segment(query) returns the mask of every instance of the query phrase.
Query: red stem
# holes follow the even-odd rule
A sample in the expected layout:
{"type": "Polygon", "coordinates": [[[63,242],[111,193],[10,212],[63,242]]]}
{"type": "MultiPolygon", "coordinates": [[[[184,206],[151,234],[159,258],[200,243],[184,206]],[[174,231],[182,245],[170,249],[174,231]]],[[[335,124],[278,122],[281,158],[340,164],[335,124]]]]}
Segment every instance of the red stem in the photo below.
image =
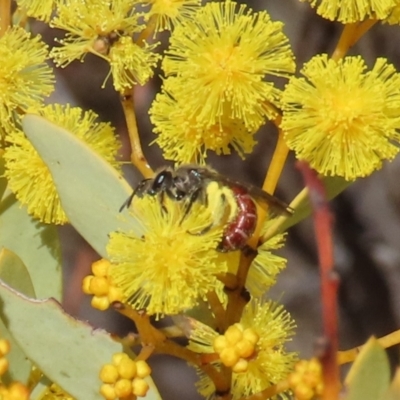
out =
{"type": "Polygon", "coordinates": [[[339,375],[339,370],[337,362],[338,340],[337,295],[339,279],[334,269],[333,244],[332,235],[333,217],[330,210],[325,189],[322,182],[318,177],[317,173],[313,170],[304,162],[299,162],[298,167],[302,174],[309,192],[310,201],[313,212],[314,227],[315,229],[320,271],[323,318],[324,345],[321,360],[323,366],[324,386],[323,400],[337,400],[339,397],[340,386],[339,375]]]}

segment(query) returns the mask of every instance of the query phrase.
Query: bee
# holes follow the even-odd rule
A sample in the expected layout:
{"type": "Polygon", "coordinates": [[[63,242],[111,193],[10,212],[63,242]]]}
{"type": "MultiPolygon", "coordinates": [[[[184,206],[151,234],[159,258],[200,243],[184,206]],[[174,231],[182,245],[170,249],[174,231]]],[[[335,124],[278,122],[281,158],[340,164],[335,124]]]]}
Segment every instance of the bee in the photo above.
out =
{"type": "Polygon", "coordinates": [[[293,210],[280,200],[259,188],[252,185],[240,183],[230,179],[207,167],[192,165],[182,165],[176,169],[166,167],[157,172],[153,178],[142,180],[120,209],[130,206],[135,196],[141,197],[145,195],[158,196],[162,207],[165,196],[184,204],[184,212],[181,221],[187,216],[195,202],[200,202],[208,207],[212,211],[213,223],[196,234],[204,234],[215,226],[225,226],[222,239],[217,248],[221,252],[228,252],[243,249],[257,226],[257,203],[261,206],[266,205],[278,214],[292,214],[293,210]]]}

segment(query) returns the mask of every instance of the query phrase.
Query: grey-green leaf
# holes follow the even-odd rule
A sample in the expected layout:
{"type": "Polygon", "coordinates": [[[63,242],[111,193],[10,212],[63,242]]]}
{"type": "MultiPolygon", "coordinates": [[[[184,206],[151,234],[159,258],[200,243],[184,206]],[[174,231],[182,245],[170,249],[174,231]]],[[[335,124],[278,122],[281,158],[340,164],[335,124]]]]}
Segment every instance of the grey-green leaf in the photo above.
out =
{"type": "Polygon", "coordinates": [[[390,368],[387,355],[383,348],[375,338],[371,338],[362,348],[360,353],[351,368],[346,378],[347,394],[344,400],[381,400],[388,389],[390,381],[390,368]]]}
{"type": "Polygon", "coordinates": [[[137,221],[124,209],[120,214],[119,209],[132,191],[131,187],[118,172],[81,140],[71,133],[39,116],[31,115],[26,115],[23,120],[23,128],[26,135],[50,170],[60,198],[62,206],[69,220],[78,231],[102,257],[107,257],[106,248],[109,233],[116,230],[132,231],[139,236],[142,234],[141,228],[137,221]]]}
{"type": "MultiPolygon", "coordinates": [[[[35,297],[33,285],[27,270],[21,259],[12,252],[6,249],[2,249],[0,252],[0,279],[4,281],[15,289],[20,291],[30,297],[35,297]]],[[[27,384],[30,375],[32,364],[27,358],[13,337],[8,330],[2,319],[0,319],[0,337],[9,340],[11,347],[10,351],[7,355],[7,359],[9,362],[9,367],[7,372],[2,378],[7,383],[14,381],[19,381],[27,384]]]]}
{"type": "Polygon", "coordinates": [[[62,295],[62,282],[61,255],[57,231],[55,227],[38,222],[28,215],[26,209],[22,208],[20,204],[12,193],[7,190],[1,201],[0,208],[0,248],[6,248],[10,250],[18,256],[26,267],[32,280],[37,298],[44,298],[53,297],[60,300],[62,295]]]}
{"type": "MultiPolygon", "coordinates": [[[[15,338],[24,352],[43,372],[51,381],[55,382],[67,392],[78,400],[98,400],[103,399],[99,392],[100,385],[99,372],[103,364],[110,363],[114,353],[123,351],[121,344],[113,340],[108,333],[100,329],[95,329],[89,325],[70,316],[64,312],[58,302],[52,299],[42,300],[32,300],[18,293],[0,281],[1,316],[11,333],[15,338]]],[[[147,398],[152,400],[161,399],[155,387],[152,383],[147,398]]]]}

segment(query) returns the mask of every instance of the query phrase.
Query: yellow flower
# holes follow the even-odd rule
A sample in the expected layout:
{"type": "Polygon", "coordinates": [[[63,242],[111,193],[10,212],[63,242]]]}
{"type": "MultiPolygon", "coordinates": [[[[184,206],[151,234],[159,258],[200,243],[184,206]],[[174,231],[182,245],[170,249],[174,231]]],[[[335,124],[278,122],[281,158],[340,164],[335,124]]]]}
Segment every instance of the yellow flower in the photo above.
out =
{"type": "MultiPolygon", "coordinates": [[[[6,136],[7,145],[4,155],[6,169],[5,173],[10,188],[21,203],[26,205],[30,214],[46,223],[63,224],[67,222],[67,217],[62,209],[58,195],[50,173],[48,169],[32,145],[21,130],[15,130],[6,136]]],[[[83,112],[80,108],[54,104],[39,109],[37,113],[74,134],[85,142],[107,161],[115,167],[119,165],[115,158],[120,146],[118,141],[115,137],[113,128],[107,123],[101,123],[95,122],[98,115],[91,111],[83,112]]]]}
{"type": "Polygon", "coordinates": [[[125,398],[128,399],[136,399],[136,396],[145,397],[149,387],[148,383],[144,379],[150,375],[151,370],[146,361],[142,360],[135,361],[129,358],[128,354],[122,353],[114,353],[111,363],[103,365],[99,375],[100,379],[103,383],[100,389],[100,393],[108,400],[113,400],[125,398]]]}
{"type": "Polygon", "coordinates": [[[16,27],[8,30],[0,39],[0,57],[1,61],[0,68],[0,126],[7,132],[13,130],[15,122],[19,117],[20,113],[24,112],[30,107],[36,107],[40,105],[44,97],[48,96],[53,91],[54,79],[51,69],[45,62],[47,55],[47,46],[41,41],[39,36],[32,38],[30,34],[21,28],[16,27]]]}
{"type": "Polygon", "coordinates": [[[367,73],[365,62],[359,57],[347,57],[337,62],[328,59],[327,55],[318,55],[306,64],[302,71],[304,78],[292,78],[286,88],[282,98],[283,117],[282,126],[288,146],[295,151],[298,159],[305,160],[318,172],[325,175],[342,176],[348,180],[366,176],[381,167],[383,160],[391,160],[398,154],[400,137],[397,131],[400,127],[400,76],[392,65],[388,64],[385,59],[378,58],[372,70],[367,73]]]}
{"type": "Polygon", "coordinates": [[[117,91],[122,91],[131,88],[137,83],[144,85],[153,75],[153,68],[155,67],[160,56],[152,51],[158,44],[141,47],[134,43],[131,37],[122,37],[111,47],[109,57],[114,86],[117,91]]]}
{"type": "Polygon", "coordinates": [[[226,111],[219,121],[210,127],[197,122],[195,116],[191,115],[192,111],[187,105],[187,96],[193,96],[193,92],[184,97],[176,97],[173,93],[182,89],[185,85],[185,80],[178,78],[168,78],[164,83],[163,92],[157,95],[150,110],[151,120],[155,127],[153,131],[159,135],[155,141],[163,150],[164,158],[175,161],[182,164],[189,163],[204,164],[208,150],[219,154],[230,154],[233,147],[241,157],[251,152],[255,144],[253,133],[246,129],[242,120],[229,118],[226,111]]]}
{"type": "Polygon", "coordinates": [[[93,275],[89,275],[84,278],[82,285],[83,292],[90,295],[93,295],[91,302],[92,307],[103,311],[109,308],[112,303],[118,301],[122,301],[122,292],[110,281],[109,272],[111,266],[109,260],[101,259],[92,264],[92,271],[93,275]]]}
{"type": "MultiPolygon", "coordinates": [[[[233,372],[231,390],[234,400],[257,393],[285,379],[291,371],[297,359],[296,353],[285,351],[285,344],[294,333],[295,323],[282,306],[270,301],[264,303],[253,298],[244,309],[240,324],[240,329],[251,333],[256,339],[254,353],[247,361],[247,368],[242,372],[233,372]]],[[[204,353],[215,353],[214,345],[216,339],[219,335],[209,327],[198,322],[193,322],[194,326],[190,339],[189,348],[194,351],[204,353]]],[[[215,388],[209,377],[201,373],[198,385],[199,392],[208,399],[212,398],[215,388]]]]}
{"type": "Polygon", "coordinates": [[[242,120],[247,129],[253,131],[257,129],[265,122],[265,118],[273,118],[276,114],[273,104],[277,104],[280,92],[275,88],[273,83],[266,80],[267,75],[286,77],[296,69],[287,37],[282,32],[282,22],[272,22],[266,11],[256,13],[242,5],[229,1],[219,3],[213,2],[207,4],[197,12],[194,19],[185,21],[173,31],[170,40],[171,44],[163,61],[163,67],[167,76],[176,76],[182,79],[181,90],[174,94],[190,107],[190,116],[206,128],[221,123],[222,116],[237,120],[242,120]]]}
{"type": "Polygon", "coordinates": [[[253,297],[260,297],[272,286],[276,283],[276,278],[279,272],[281,272],[286,266],[287,259],[274,254],[270,251],[283,247],[284,243],[284,235],[280,234],[273,237],[264,243],[257,249],[258,253],[256,257],[253,261],[249,270],[246,282],[246,287],[253,297]]]}
{"type": "Polygon", "coordinates": [[[154,19],[155,29],[155,33],[165,30],[172,30],[174,26],[175,26],[185,19],[193,17],[194,12],[201,6],[201,0],[144,0],[140,2],[144,5],[151,5],[150,11],[145,13],[146,19],[154,19]]]}
{"type": "Polygon", "coordinates": [[[222,234],[222,227],[210,230],[203,234],[197,234],[212,223],[212,215],[205,206],[195,203],[186,217],[182,220],[184,213],[184,205],[165,197],[162,206],[158,197],[146,196],[142,198],[135,198],[132,208],[133,213],[143,227],[145,234],[141,237],[137,237],[131,232],[117,232],[111,233],[107,249],[112,266],[110,273],[112,282],[122,291],[127,303],[138,309],[145,309],[148,314],[164,315],[178,313],[194,306],[204,297],[206,293],[217,285],[216,274],[226,272],[226,264],[218,261],[218,253],[216,249],[222,234]]]}
{"type": "Polygon", "coordinates": [[[317,358],[313,358],[309,360],[303,359],[296,363],[294,370],[289,376],[288,381],[296,400],[309,400],[322,397],[324,385],[322,371],[322,366],[317,358]]]}
{"type": "Polygon", "coordinates": [[[26,12],[28,16],[41,20],[48,22],[50,19],[52,13],[56,8],[58,3],[61,3],[62,0],[17,0],[17,4],[19,8],[21,8],[26,12]]]}
{"type": "Polygon", "coordinates": [[[326,19],[339,21],[343,23],[351,23],[364,20],[370,18],[385,19],[396,4],[398,0],[300,0],[303,1],[308,1],[312,7],[317,7],[317,13],[326,19]]]}
{"type": "Polygon", "coordinates": [[[152,74],[152,70],[159,56],[151,53],[157,44],[140,47],[133,42],[132,38],[135,34],[142,31],[144,26],[139,20],[140,15],[135,9],[133,0],[88,0],[84,1],[78,0],[66,0],[64,4],[58,6],[58,15],[51,21],[51,26],[67,31],[65,39],[58,40],[62,47],[53,48],[50,54],[57,65],[64,67],[77,58],[82,60],[85,55],[90,52],[106,60],[111,65],[111,72],[115,80],[115,86],[118,91],[131,87],[137,82],[143,85],[152,74]]]}

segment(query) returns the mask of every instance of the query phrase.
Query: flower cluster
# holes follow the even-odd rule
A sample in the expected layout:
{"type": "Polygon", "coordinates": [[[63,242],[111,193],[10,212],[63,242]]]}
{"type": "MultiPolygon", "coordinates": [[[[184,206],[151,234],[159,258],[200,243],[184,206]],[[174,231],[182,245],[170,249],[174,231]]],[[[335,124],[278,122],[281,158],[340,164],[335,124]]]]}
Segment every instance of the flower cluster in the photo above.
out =
{"type": "Polygon", "coordinates": [[[323,392],[323,386],[322,367],[320,363],[315,357],[309,360],[300,360],[295,366],[294,371],[290,374],[288,379],[289,385],[293,392],[296,400],[309,400],[320,397],[323,392]]]}
{"type": "Polygon", "coordinates": [[[134,400],[138,396],[145,397],[149,387],[148,383],[144,379],[150,375],[151,369],[145,361],[141,360],[135,361],[129,358],[127,354],[123,353],[117,353],[113,355],[112,363],[104,365],[100,372],[100,379],[103,383],[99,392],[105,397],[106,400],[113,400],[118,398],[123,399],[130,399],[134,400]]]}
{"type": "Polygon", "coordinates": [[[221,361],[225,366],[232,368],[233,372],[239,373],[244,372],[248,369],[249,361],[248,361],[254,354],[259,337],[253,328],[244,329],[241,324],[238,323],[229,327],[224,334],[216,337],[213,344],[213,348],[218,354],[221,361]]]}
{"type": "MultiPolygon", "coordinates": [[[[5,137],[8,144],[5,150],[4,157],[6,169],[5,173],[10,188],[21,203],[27,205],[29,213],[45,223],[63,224],[67,222],[67,218],[62,208],[58,194],[49,170],[21,129],[14,129],[5,137]]],[[[32,110],[37,114],[66,129],[84,142],[113,166],[118,168],[119,164],[115,159],[120,146],[119,141],[115,138],[114,130],[109,123],[96,122],[98,115],[91,111],[83,112],[81,108],[55,104],[32,110]]]]}
{"type": "Polygon", "coordinates": [[[287,37],[282,33],[282,23],[272,21],[266,11],[256,13],[249,9],[232,1],[208,3],[198,11],[193,19],[186,20],[174,30],[171,36],[170,45],[162,64],[166,77],[161,94],[157,96],[150,111],[158,142],[165,152],[165,156],[180,163],[192,161],[203,162],[207,149],[227,155],[232,147],[242,155],[251,151],[255,143],[253,135],[265,120],[276,116],[276,108],[281,93],[267,77],[272,76],[286,77],[294,71],[294,61],[287,37]]]}
{"type": "MultiPolygon", "coordinates": [[[[195,321],[190,337],[189,349],[201,353],[211,354],[217,351],[221,357],[221,363],[227,363],[234,368],[238,368],[238,372],[233,369],[231,391],[234,400],[260,392],[286,378],[297,360],[297,354],[285,351],[285,344],[293,333],[295,325],[289,314],[282,307],[271,301],[263,302],[253,298],[244,309],[239,325],[235,325],[228,329],[223,339],[212,328],[195,321]]],[[[199,393],[210,399],[216,389],[209,377],[201,373],[200,379],[198,383],[199,393]]]]}
{"type": "Polygon", "coordinates": [[[189,214],[185,215],[185,205],[165,197],[163,204],[159,203],[159,198],[145,196],[141,198],[135,197],[132,209],[133,215],[143,227],[143,237],[138,237],[132,232],[114,232],[110,234],[110,239],[107,249],[112,266],[110,270],[111,281],[122,291],[125,301],[137,309],[145,309],[148,314],[162,315],[167,314],[176,314],[194,306],[205,296],[208,291],[214,289],[217,283],[216,275],[226,272],[227,268],[226,264],[220,257],[216,249],[222,235],[223,227],[216,227],[198,235],[213,223],[212,214],[208,208],[198,203],[194,203],[189,214]]]}
{"type": "Polygon", "coordinates": [[[48,53],[47,46],[41,40],[40,36],[33,37],[23,29],[18,27],[8,29],[0,39],[0,57],[2,61],[0,67],[0,91],[1,95],[0,108],[0,130],[3,137],[5,133],[12,132],[19,121],[19,116],[30,108],[36,108],[40,106],[43,99],[53,91],[54,85],[54,77],[50,67],[45,63],[48,53]]]}
{"type": "Polygon", "coordinates": [[[92,269],[93,275],[89,275],[84,278],[82,285],[83,292],[94,296],[91,301],[91,305],[95,308],[103,311],[109,308],[110,304],[117,301],[122,301],[123,299],[121,291],[110,281],[109,274],[111,265],[108,260],[102,259],[92,263],[92,269]]]}
{"type": "Polygon", "coordinates": [[[302,70],[303,78],[291,78],[282,97],[283,118],[281,126],[284,132],[286,141],[289,147],[294,150],[298,159],[307,161],[311,167],[324,175],[341,176],[348,180],[352,180],[369,175],[381,167],[383,160],[392,160],[399,152],[400,135],[398,131],[400,127],[400,74],[396,72],[394,66],[387,63],[385,59],[377,59],[373,68],[367,72],[365,63],[361,57],[346,57],[338,62],[328,59],[327,55],[317,55],[306,64],[302,70]]]}
{"type": "Polygon", "coordinates": [[[106,60],[110,65],[115,89],[120,92],[130,88],[137,83],[144,84],[153,74],[153,70],[160,56],[153,52],[157,44],[150,45],[133,41],[133,35],[140,32],[146,27],[140,20],[140,14],[135,9],[131,0],[87,0],[83,2],[79,0],[66,0],[57,6],[57,16],[52,19],[51,23],[52,27],[59,28],[67,32],[66,37],[59,40],[61,46],[53,49],[50,55],[58,66],[65,66],[76,59],[82,60],[87,53],[92,53],[106,60]]]}

